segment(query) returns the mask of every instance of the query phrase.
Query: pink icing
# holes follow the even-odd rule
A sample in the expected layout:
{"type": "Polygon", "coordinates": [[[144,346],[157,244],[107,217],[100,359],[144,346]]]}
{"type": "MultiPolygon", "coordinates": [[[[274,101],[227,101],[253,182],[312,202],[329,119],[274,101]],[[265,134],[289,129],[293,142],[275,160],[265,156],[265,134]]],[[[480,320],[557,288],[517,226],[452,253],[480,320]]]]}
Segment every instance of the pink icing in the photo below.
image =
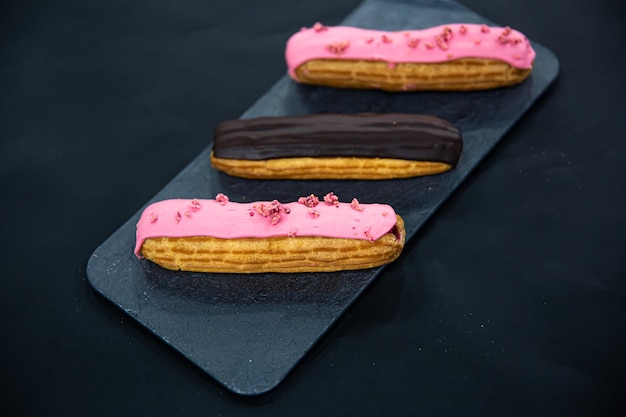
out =
{"type": "Polygon", "coordinates": [[[325,59],[380,60],[393,64],[402,63],[433,63],[471,57],[501,60],[515,67],[524,69],[531,68],[536,54],[525,35],[508,27],[489,27],[477,24],[448,24],[421,30],[408,30],[393,32],[363,29],[343,26],[328,27],[317,24],[311,29],[304,28],[289,39],[286,48],[286,57],[289,73],[296,80],[295,69],[309,60],[325,59]]]}
{"type": "Polygon", "coordinates": [[[393,229],[396,222],[396,214],[391,206],[384,204],[359,204],[359,209],[354,209],[350,203],[330,203],[321,202],[313,209],[302,203],[293,202],[276,206],[271,202],[236,203],[205,199],[173,199],[154,203],[145,208],[137,224],[135,254],[139,258],[142,244],[146,239],[162,237],[177,237],[208,236],[227,239],[244,238],[260,238],[276,236],[319,236],[371,240],[376,240],[393,229]],[[279,220],[273,225],[273,218],[265,217],[261,214],[267,206],[280,207],[279,220]]]}

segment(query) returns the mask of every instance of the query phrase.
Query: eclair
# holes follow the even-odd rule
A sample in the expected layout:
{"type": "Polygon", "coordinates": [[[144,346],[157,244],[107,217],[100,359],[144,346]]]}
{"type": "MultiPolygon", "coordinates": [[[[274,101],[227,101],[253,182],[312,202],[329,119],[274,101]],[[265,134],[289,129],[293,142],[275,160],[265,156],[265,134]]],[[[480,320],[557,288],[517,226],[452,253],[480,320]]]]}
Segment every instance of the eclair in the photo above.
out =
{"type": "Polygon", "coordinates": [[[310,195],[284,205],[276,200],[245,203],[232,202],[222,193],[214,199],[178,199],[159,201],[145,208],[137,224],[135,254],[139,258],[145,258],[167,269],[184,271],[245,274],[254,273],[326,272],[372,268],[394,261],[401,253],[405,240],[404,222],[391,206],[384,204],[363,204],[354,199],[349,203],[341,202],[332,192],[321,198],[310,195]]]}
{"type": "Polygon", "coordinates": [[[263,179],[376,179],[403,178],[441,173],[452,169],[457,165],[463,146],[460,130],[452,124],[435,116],[391,113],[386,114],[360,113],[356,114],[314,114],[298,116],[265,117],[224,121],[215,130],[211,159],[212,167],[236,177],[263,179]]]}
{"type": "Polygon", "coordinates": [[[523,34],[509,27],[493,27],[482,24],[448,24],[420,30],[382,31],[343,26],[331,27],[317,23],[311,28],[305,28],[288,39],[285,53],[289,75],[299,83],[345,88],[370,89],[379,89],[393,92],[427,90],[453,90],[457,91],[480,90],[514,85],[523,81],[530,75],[536,54],[528,38],[523,34]]]}

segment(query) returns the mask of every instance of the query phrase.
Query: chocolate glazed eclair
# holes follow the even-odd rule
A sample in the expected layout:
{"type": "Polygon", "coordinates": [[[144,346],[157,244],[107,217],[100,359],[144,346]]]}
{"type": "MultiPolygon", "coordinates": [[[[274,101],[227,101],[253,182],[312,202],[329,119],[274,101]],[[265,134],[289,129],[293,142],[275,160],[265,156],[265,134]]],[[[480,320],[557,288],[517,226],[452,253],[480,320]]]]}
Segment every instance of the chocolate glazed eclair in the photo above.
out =
{"type": "Polygon", "coordinates": [[[390,113],[384,114],[361,113],[357,114],[317,114],[297,116],[264,117],[252,119],[225,121],[216,128],[211,157],[213,167],[230,175],[245,178],[268,179],[379,179],[403,178],[441,173],[452,169],[457,165],[463,146],[461,133],[454,125],[437,117],[428,115],[390,113]]]}

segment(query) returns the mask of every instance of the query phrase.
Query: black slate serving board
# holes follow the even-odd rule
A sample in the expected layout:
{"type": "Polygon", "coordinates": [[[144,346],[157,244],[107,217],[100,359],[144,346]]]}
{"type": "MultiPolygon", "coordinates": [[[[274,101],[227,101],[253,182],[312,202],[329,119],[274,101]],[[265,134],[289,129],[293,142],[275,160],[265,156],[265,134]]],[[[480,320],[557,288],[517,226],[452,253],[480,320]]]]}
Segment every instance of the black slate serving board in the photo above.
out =
{"type": "MultiPolygon", "coordinates": [[[[95,251],[88,262],[87,275],[93,288],[230,390],[243,395],[261,394],[277,386],[300,360],[374,279],[382,269],[328,273],[236,275],[191,273],[167,271],[145,260],[138,260],[133,253],[136,223],[143,208],[138,208],[137,212],[100,246],[95,251]]],[[[449,92],[396,94],[374,91],[356,91],[297,85],[285,75],[241,117],[267,116],[332,112],[396,112],[434,114],[457,125],[463,133],[464,149],[457,169],[440,175],[410,179],[379,181],[258,181],[233,178],[213,170],[209,164],[210,145],[146,204],[168,198],[212,198],[219,192],[228,195],[231,201],[281,200],[286,202],[311,193],[321,196],[332,190],[344,202],[356,197],[362,202],[384,202],[392,205],[405,221],[408,239],[412,238],[419,229],[557,77],[559,66],[557,58],[545,47],[533,42],[537,55],[532,76],[519,86],[481,92],[461,93],[449,92]]],[[[495,24],[451,0],[365,0],[341,24],[367,28],[390,30],[415,29],[456,22],[495,24]]]]}

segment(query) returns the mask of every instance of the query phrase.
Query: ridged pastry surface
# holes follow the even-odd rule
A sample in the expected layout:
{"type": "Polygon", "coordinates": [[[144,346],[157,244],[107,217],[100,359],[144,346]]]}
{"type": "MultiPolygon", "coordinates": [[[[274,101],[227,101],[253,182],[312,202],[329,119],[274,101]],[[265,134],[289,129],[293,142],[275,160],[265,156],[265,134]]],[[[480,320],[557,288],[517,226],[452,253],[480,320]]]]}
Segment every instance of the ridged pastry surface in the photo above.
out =
{"type": "Polygon", "coordinates": [[[371,268],[392,262],[399,256],[403,248],[405,231],[402,219],[398,216],[394,229],[375,241],[355,239],[316,237],[287,237],[221,239],[210,237],[164,238],[150,238],[145,241],[142,248],[143,256],[167,269],[200,272],[227,273],[256,273],[275,272],[279,273],[300,272],[328,272],[371,268]]]}
{"type": "Polygon", "coordinates": [[[401,159],[381,158],[363,158],[351,157],[319,158],[301,157],[293,158],[280,158],[262,161],[216,158],[212,154],[211,161],[213,167],[230,175],[243,178],[258,179],[334,179],[347,180],[351,179],[376,180],[402,178],[439,174],[451,170],[452,166],[443,162],[413,161],[401,159]]]}

